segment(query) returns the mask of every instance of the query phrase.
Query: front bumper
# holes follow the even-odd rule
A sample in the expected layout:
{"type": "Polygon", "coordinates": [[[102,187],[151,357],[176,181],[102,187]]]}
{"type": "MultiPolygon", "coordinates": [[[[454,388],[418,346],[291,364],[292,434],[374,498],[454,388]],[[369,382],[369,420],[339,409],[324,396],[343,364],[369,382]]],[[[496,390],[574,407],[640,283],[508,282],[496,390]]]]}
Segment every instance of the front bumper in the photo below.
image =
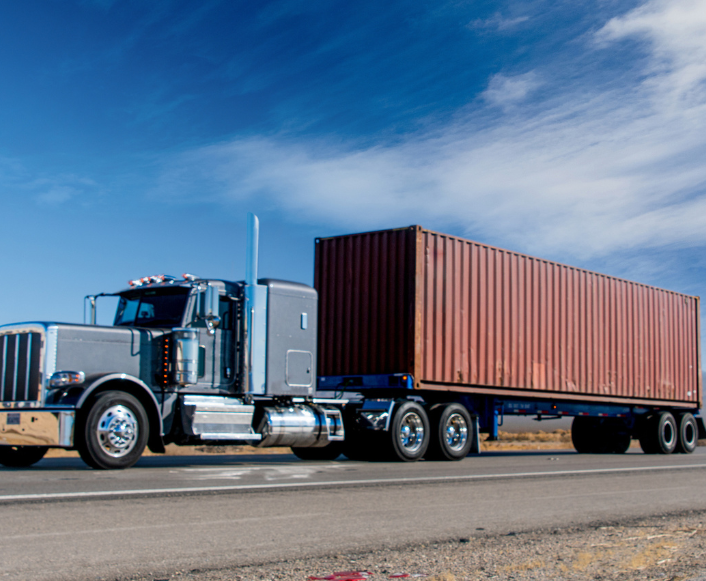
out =
{"type": "Polygon", "coordinates": [[[13,410],[0,410],[0,445],[13,446],[43,446],[73,448],[75,418],[76,414],[75,410],[13,410]]]}

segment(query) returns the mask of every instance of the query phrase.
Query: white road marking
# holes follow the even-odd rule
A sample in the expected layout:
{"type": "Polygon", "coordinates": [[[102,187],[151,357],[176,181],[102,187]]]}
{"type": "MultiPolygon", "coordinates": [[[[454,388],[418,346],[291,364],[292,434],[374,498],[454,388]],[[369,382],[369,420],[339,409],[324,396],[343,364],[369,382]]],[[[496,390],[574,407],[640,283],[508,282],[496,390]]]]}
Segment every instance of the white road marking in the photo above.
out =
{"type": "Polygon", "coordinates": [[[87,498],[105,498],[129,496],[147,496],[173,494],[223,492],[268,490],[294,488],[309,488],[360,485],[405,484],[436,482],[469,481],[496,479],[510,479],[547,476],[565,476],[595,474],[607,474],[691,469],[706,468],[706,464],[696,462],[695,464],[647,467],[636,467],[553,471],[451,476],[425,477],[391,478],[315,482],[276,483],[266,484],[250,484],[204,487],[187,487],[148,489],[98,491],[7,495],[0,495],[0,502],[38,500],[62,500],[87,498]]]}
{"type": "Polygon", "coordinates": [[[249,476],[256,473],[263,474],[265,480],[269,482],[286,480],[307,479],[316,474],[339,471],[346,468],[342,465],[319,466],[299,464],[294,466],[257,466],[225,468],[218,467],[208,468],[183,468],[169,471],[173,474],[185,474],[193,480],[203,480],[224,479],[239,480],[244,476],[249,476]]]}

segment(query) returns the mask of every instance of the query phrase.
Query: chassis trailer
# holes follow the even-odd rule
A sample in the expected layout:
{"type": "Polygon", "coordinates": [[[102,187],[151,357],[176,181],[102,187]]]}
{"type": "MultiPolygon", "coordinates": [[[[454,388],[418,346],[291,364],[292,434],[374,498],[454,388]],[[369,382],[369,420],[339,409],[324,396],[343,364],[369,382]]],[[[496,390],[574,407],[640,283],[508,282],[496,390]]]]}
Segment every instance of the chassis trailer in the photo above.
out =
{"type": "Polygon", "coordinates": [[[705,431],[699,412],[702,401],[699,334],[699,299],[545,261],[413,227],[316,240],[315,287],[257,276],[258,220],[249,214],[245,281],[233,282],[185,275],[179,279],[162,275],[135,280],[121,292],[113,326],[95,325],[96,296],[91,296],[91,325],[37,322],[0,326],[0,463],[12,467],[33,465],[52,447],[75,449],[89,466],[105,469],[126,468],[137,462],[145,448],[164,453],[166,444],[286,446],[303,459],[333,459],[343,454],[353,459],[458,460],[480,449],[480,433],[495,437],[504,416],[573,417],[572,440],[579,453],[624,453],[636,437],[646,453],[692,452],[705,431]]]}

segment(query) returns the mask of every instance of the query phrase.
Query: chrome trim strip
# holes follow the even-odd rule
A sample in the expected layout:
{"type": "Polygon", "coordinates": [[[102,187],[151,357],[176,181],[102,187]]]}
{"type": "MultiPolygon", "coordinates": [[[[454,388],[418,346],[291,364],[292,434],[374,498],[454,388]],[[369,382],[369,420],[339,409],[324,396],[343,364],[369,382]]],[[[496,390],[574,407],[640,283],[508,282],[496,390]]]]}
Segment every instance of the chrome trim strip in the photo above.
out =
{"type": "Polygon", "coordinates": [[[211,440],[230,441],[261,441],[263,435],[254,433],[249,434],[245,433],[235,433],[231,434],[217,433],[202,433],[197,436],[202,440],[207,441],[211,440]]]}
{"type": "Polygon", "coordinates": [[[0,377],[0,402],[4,397],[5,377],[6,369],[7,349],[7,345],[8,339],[2,334],[3,340],[3,348],[2,365],[2,369],[0,377]]]}
{"type": "Polygon", "coordinates": [[[13,335],[14,341],[14,370],[12,384],[12,401],[17,401],[17,389],[18,371],[20,344],[20,334],[13,335]]]}
{"type": "Polygon", "coordinates": [[[56,370],[57,353],[58,345],[58,327],[55,325],[49,325],[44,336],[45,342],[45,349],[41,351],[43,360],[40,360],[40,369],[44,369],[44,373],[40,380],[41,384],[41,395],[40,400],[44,405],[47,390],[49,387],[49,381],[51,377],[56,370]]]}
{"type": "Polygon", "coordinates": [[[31,370],[32,352],[33,344],[33,335],[31,332],[28,336],[27,355],[27,359],[25,373],[24,400],[28,400],[29,390],[30,392],[31,370]]]}

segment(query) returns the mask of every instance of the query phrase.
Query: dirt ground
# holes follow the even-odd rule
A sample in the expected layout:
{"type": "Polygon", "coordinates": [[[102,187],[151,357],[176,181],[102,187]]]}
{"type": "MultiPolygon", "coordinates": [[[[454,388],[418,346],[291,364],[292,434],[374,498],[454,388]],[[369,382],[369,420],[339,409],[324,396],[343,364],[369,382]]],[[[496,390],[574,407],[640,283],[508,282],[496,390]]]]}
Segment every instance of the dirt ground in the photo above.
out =
{"type": "Polygon", "coordinates": [[[422,579],[428,581],[474,581],[490,579],[501,581],[557,581],[572,580],[632,581],[657,580],[680,581],[706,581],[706,513],[688,512],[617,523],[603,522],[588,526],[493,535],[486,535],[481,528],[471,532],[468,537],[433,543],[360,553],[343,553],[322,558],[312,558],[210,571],[180,571],[167,576],[145,576],[134,578],[146,581],[170,580],[197,581],[259,581],[274,580],[313,581],[317,579],[336,581],[403,579],[422,579]]]}

